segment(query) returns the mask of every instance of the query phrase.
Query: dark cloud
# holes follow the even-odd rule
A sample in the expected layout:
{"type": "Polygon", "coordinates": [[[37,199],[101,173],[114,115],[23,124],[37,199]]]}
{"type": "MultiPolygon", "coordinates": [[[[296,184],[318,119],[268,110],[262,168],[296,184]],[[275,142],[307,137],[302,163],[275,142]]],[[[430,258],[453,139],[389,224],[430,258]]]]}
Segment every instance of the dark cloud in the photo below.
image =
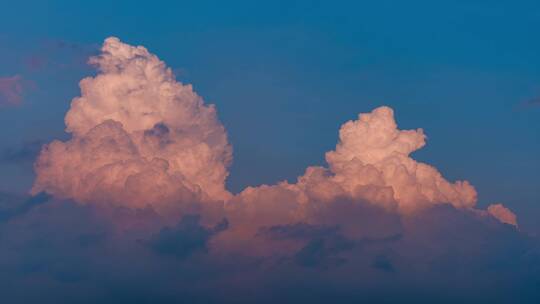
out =
{"type": "Polygon", "coordinates": [[[374,268],[387,272],[396,272],[395,268],[391,262],[389,258],[384,255],[377,255],[374,259],[372,265],[374,268]]]}
{"type": "Polygon", "coordinates": [[[295,224],[260,228],[257,236],[268,238],[274,240],[297,240],[304,241],[301,249],[294,253],[292,260],[299,265],[307,267],[321,267],[325,268],[334,265],[344,264],[345,260],[340,257],[340,253],[350,250],[355,246],[354,242],[348,239],[341,234],[339,227],[335,226],[330,227],[311,225],[303,223],[295,224]]]}
{"type": "Polygon", "coordinates": [[[336,237],[334,238],[316,238],[309,241],[300,251],[295,254],[294,259],[298,264],[307,267],[314,267],[318,266],[323,267],[328,267],[334,265],[344,264],[347,261],[343,258],[339,257],[339,253],[353,249],[353,243],[345,238],[343,237],[336,237]]]}
{"type": "Polygon", "coordinates": [[[530,100],[525,103],[529,106],[540,106],[540,98],[535,98],[530,100]]]}
{"type": "Polygon", "coordinates": [[[163,122],[161,122],[154,125],[153,128],[144,131],[145,139],[148,141],[152,141],[156,142],[159,147],[164,148],[168,145],[174,143],[171,136],[169,127],[163,122]]]}
{"type": "Polygon", "coordinates": [[[274,226],[268,227],[263,227],[259,229],[258,236],[264,237],[277,240],[288,239],[298,239],[302,240],[311,239],[316,237],[320,238],[325,237],[331,237],[337,235],[339,232],[339,226],[322,226],[312,225],[304,223],[295,223],[297,224],[281,225],[274,226]]]}
{"type": "Polygon", "coordinates": [[[212,220],[202,215],[184,215],[174,224],[149,209],[135,210],[122,208],[86,206],[41,196],[24,198],[3,193],[0,232],[0,290],[4,303],[296,303],[301,302],[332,303],[456,303],[536,303],[540,298],[540,253],[538,240],[489,217],[443,205],[431,208],[407,217],[395,218],[393,214],[365,203],[348,201],[336,202],[333,210],[321,208],[306,222],[261,227],[252,234],[244,234],[236,221],[212,220]],[[352,214],[349,220],[340,208],[347,208],[352,214]],[[234,243],[243,238],[246,243],[234,243]]]}
{"type": "Polygon", "coordinates": [[[162,228],[159,233],[154,235],[145,243],[158,254],[173,256],[177,258],[184,258],[196,252],[207,252],[207,242],[213,235],[227,229],[228,223],[226,219],[219,223],[211,229],[200,226],[200,216],[196,215],[186,215],[181,220],[174,228],[168,227],[162,228]]]}
{"type": "Polygon", "coordinates": [[[38,140],[23,142],[19,147],[15,148],[7,148],[0,152],[0,162],[17,163],[33,163],[40,151],[43,144],[43,141],[38,140]]]}
{"type": "Polygon", "coordinates": [[[50,198],[47,194],[41,193],[35,196],[27,198],[12,194],[0,192],[0,223],[1,223],[17,216],[22,215],[27,212],[32,208],[36,206],[47,202],[50,198]]]}

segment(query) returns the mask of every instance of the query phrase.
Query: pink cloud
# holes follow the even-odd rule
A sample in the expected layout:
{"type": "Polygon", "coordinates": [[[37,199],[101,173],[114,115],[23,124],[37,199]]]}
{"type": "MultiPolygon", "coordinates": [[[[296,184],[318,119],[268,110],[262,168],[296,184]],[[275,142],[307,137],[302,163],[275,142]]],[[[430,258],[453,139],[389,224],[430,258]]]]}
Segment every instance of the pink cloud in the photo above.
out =
{"type": "Polygon", "coordinates": [[[75,69],[88,67],[88,63],[87,60],[88,56],[95,54],[98,48],[96,45],[92,45],[82,44],[59,40],[49,40],[45,41],[42,41],[29,57],[24,58],[24,62],[26,69],[30,72],[38,72],[47,69],[75,69]]]}
{"type": "MultiPolygon", "coordinates": [[[[498,292],[509,285],[507,293],[513,300],[516,279],[529,280],[537,277],[539,261],[537,251],[524,255],[528,241],[517,228],[516,216],[501,204],[492,205],[486,210],[476,208],[477,192],[469,182],[447,180],[437,168],[414,159],[412,153],[427,145],[423,128],[404,130],[397,125],[393,109],[383,106],[360,114],[340,127],[336,147],[325,154],[326,165],[308,167],[296,181],[248,187],[238,194],[229,193],[225,185],[233,155],[225,127],[219,121],[215,107],[205,103],[190,85],[179,82],[165,63],[142,46],[131,46],[115,38],[107,38],[99,55],[89,59],[99,72],[80,81],[81,95],[73,99],[65,118],[69,140],[52,142],[43,146],[35,165],[36,179],[31,192],[37,196],[19,202],[15,199],[3,210],[0,192],[0,223],[7,239],[0,247],[0,268],[24,269],[45,255],[52,257],[29,275],[47,275],[59,281],[74,277],[77,283],[61,289],[61,295],[87,283],[98,288],[132,291],[154,284],[170,295],[178,294],[181,302],[197,302],[184,298],[184,288],[191,294],[218,295],[220,299],[199,302],[224,302],[223,298],[238,299],[237,295],[250,295],[242,302],[260,302],[260,298],[280,302],[293,298],[298,302],[310,302],[290,294],[283,300],[270,297],[286,289],[294,290],[299,283],[317,288],[297,288],[301,295],[340,286],[339,295],[357,296],[366,300],[364,292],[380,285],[382,291],[408,303],[391,288],[397,286],[408,294],[418,293],[426,302],[425,290],[480,290],[479,294],[502,300],[498,292]],[[499,263],[506,257],[516,257],[511,263],[499,263]],[[227,291],[227,298],[221,290],[210,292],[216,285],[227,291]],[[116,281],[103,280],[112,271],[116,281]],[[128,284],[140,279],[132,289],[128,284]],[[35,250],[36,239],[43,240],[35,250]],[[123,288],[111,286],[118,281],[123,288]]],[[[21,154],[14,150],[5,157],[13,162],[21,154]]],[[[86,288],[79,294],[97,295],[86,288]]],[[[0,272],[0,279],[16,276],[0,272]]]]}
{"type": "Polygon", "coordinates": [[[501,204],[493,204],[489,206],[487,210],[489,214],[490,214],[498,220],[503,223],[509,224],[515,226],[517,226],[517,217],[512,211],[505,207],[501,204]]]}
{"type": "Polygon", "coordinates": [[[156,56],[143,47],[127,45],[116,38],[108,38],[103,45],[101,55],[90,58],[90,63],[96,66],[100,72],[96,77],[87,77],[80,82],[81,96],[74,98],[65,119],[68,132],[72,134],[72,139],[66,142],[54,141],[43,149],[36,164],[37,178],[33,188],[34,193],[45,191],[58,197],[71,198],[83,203],[100,201],[138,208],[151,205],[163,212],[168,212],[168,206],[181,202],[191,202],[195,200],[225,200],[231,195],[225,188],[225,180],[228,175],[227,168],[232,159],[232,148],[229,144],[225,129],[219,120],[214,106],[205,104],[201,97],[195,93],[190,85],[184,85],[176,80],[171,70],[156,56]]]}
{"type": "MultiPolygon", "coordinates": [[[[151,206],[161,215],[190,206],[195,202],[225,210],[227,216],[245,224],[242,230],[257,229],[253,226],[283,224],[310,220],[312,209],[323,203],[330,207],[340,200],[364,202],[405,217],[437,205],[447,204],[464,212],[476,210],[477,192],[467,180],[449,181],[433,166],[415,160],[411,154],[426,145],[426,136],[422,129],[403,130],[398,127],[392,108],[383,106],[358,115],[356,119],[344,123],[339,130],[339,138],[335,148],[325,154],[327,166],[311,166],[295,181],[247,188],[235,196],[224,187],[232,158],[232,147],[228,141],[226,130],[219,120],[214,106],[206,104],[190,85],[179,82],[163,61],[142,46],[132,46],[112,37],[105,40],[100,55],[91,57],[89,62],[99,69],[96,77],[87,77],[80,82],[81,96],[74,98],[65,118],[67,132],[73,136],[67,142],[54,141],[44,146],[35,164],[36,179],[32,189],[33,195],[43,191],[59,198],[72,199],[82,204],[105,203],[136,209],[151,206]]],[[[496,206],[496,211],[488,211],[501,221],[515,225],[516,221],[509,216],[510,211],[496,206]]]]}
{"type": "Polygon", "coordinates": [[[0,78],[0,106],[5,105],[18,105],[22,103],[23,97],[22,98],[23,90],[23,81],[21,76],[17,75],[10,77],[4,77],[0,78]]]}

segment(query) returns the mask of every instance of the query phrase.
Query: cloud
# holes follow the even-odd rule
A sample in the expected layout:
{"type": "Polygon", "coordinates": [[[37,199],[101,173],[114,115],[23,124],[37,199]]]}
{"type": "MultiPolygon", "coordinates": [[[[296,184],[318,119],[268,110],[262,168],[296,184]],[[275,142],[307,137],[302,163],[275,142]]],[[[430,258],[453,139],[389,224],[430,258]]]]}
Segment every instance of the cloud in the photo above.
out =
{"type": "Polygon", "coordinates": [[[0,283],[0,290],[7,302],[32,303],[84,302],[89,303],[253,303],[332,302],[336,303],[443,302],[508,302],[535,303],[539,301],[540,241],[518,230],[515,214],[499,203],[484,210],[476,209],[477,191],[466,181],[448,182],[436,168],[412,159],[410,154],[427,144],[423,129],[400,130],[389,107],[379,107],[341,125],[337,147],[325,154],[328,166],[311,166],[294,183],[284,182],[247,188],[235,196],[224,187],[233,153],[224,128],[219,121],[214,107],[205,104],[190,86],[178,83],[166,65],[144,47],[127,45],[115,38],[107,38],[100,54],[89,61],[99,69],[98,75],[81,80],[81,96],[74,99],[65,119],[70,138],[67,142],[54,141],[44,146],[35,164],[37,177],[31,192],[51,195],[43,205],[39,198],[13,198],[7,195],[2,206],[22,206],[1,209],[5,219],[0,228],[0,283]]]}
{"type": "Polygon", "coordinates": [[[37,179],[32,190],[34,194],[43,190],[61,198],[70,198],[82,203],[101,201],[135,207],[143,207],[148,204],[161,206],[156,208],[162,212],[171,204],[199,200],[222,200],[231,196],[224,186],[232,156],[225,129],[217,119],[215,108],[204,104],[203,100],[192,89],[191,85],[184,85],[176,81],[170,69],[154,55],[150,54],[144,47],[135,47],[122,43],[116,38],[108,38],[103,45],[101,55],[90,58],[90,63],[96,66],[100,72],[96,77],[85,78],[80,82],[81,96],[74,99],[65,119],[68,132],[72,134],[72,139],[66,142],[54,141],[43,149],[36,164],[37,179]]]}
{"type": "Polygon", "coordinates": [[[0,77],[0,106],[5,106],[9,105],[13,106],[20,105],[23,100],[23,90],[24,86],[22,76],[17,75],[10,77],[0,77]]]}
{"type": "Polygon", "coordinates": [[[379,255],[374,258],[372,265],[375,268],[383,271],[392,273],[396,271],[395,268],[390,260],[384,255],[379,255]]]}
{"type": "Polygon", "coordinates": [[[47,202],[51,198],[43,192],[33,197],[27,198],[22,197],[15,195],[0,192],[0,223],[4,222],[21,215],[29,211],[34,207],[47,202]]]}
{"type": "Polygon", "coordinates": [[[40,151],[43,144],[43,142],[39,140],[33,140],[31,141],[23,142],[20,147],[14,148],[7,148],[0,152],[0,162],[21,163],[33,162],[36,158],[40,151]]]}
{"type": "Polygon", "coordinates": [[[87,58],[92,55],[96,54],[99,46],[92,44],[84,44],[61,40],[46,40],[38,43],[37,48],[32,54],[23,59],[25,67],[31,72],[38,72],[47,68],[59,69],[88,67],[87,58]]]}
{"type": "MultiPolygon", "coordinates": [[[[434,167],[416,161],[408,155],[425,145],[425,136],[422,130],[399,130],[394,119],[394,114],[391,108],[382,106],[369,113],[359,114],[358,120],[346,122],[340,129],[340,139],[335,150],[327,153],[326,158],[330,168],[318,167],[309,167],[303,176],[299,177],[297,184],[282,183],[276,186],[294,193],[300,203],[311,200],[331,201],[343,196],[356,200],[360,199],[404,213],[412,212],[418,209],[435,204],[448,203],[460,208],[471,208],[476,204],[477,196],[475,189],[466,181],[448,182],[434,167]]],[[[256,188],[250,188],[239,196],[252,196],[256,188]]]]}
{"type": "Polygon", "coordinates": [[[540,98],[534,98],[532,99],[531,99],[524,103],[525,106],[532,107],[540,106],[540,98]]]}
{"type": "MultiPolygon", "coordinates": [[[[259,233],[242,235],[237,223],[220,220],[207,224],[197,215],[187,215],[171,226],[161,215],[115,206],[106,217],[93,205],[81,205],[73,202],[50,199],[12,217],[1,225],[0,246],[0,275],[2,299],[9,303],[124,303],[164,303],[187,302],[224,303],[271,302],[292,303],[309,301],[346,303],[364,301],[374,303],[403,302],[506,302],[535,303],[540,297],[537,290],[540,256],[538,240],[527,236],[509,226],[471,211],[465,212],[448,204],[435,205],[408,216],[395,217],[395,213],[366,202],[355,202],[359,223],[345,220],[323,212],[309,223],[295,222],[275,227],[260,227],[259,233]],[[389,217],[398,221],[393,227],[370,229],[375,222],[387,223],[389,217]],[[128,226],[118,229],[118,221],[146,224],[128,226]],[[357,223],[363,233],[349,233],[357,223]],[[257,247],[262,250],[245,250],[249,247],[257,247]]],[[[345,203],[338,206],[348,212],[351,205],[345,203]]]]}
{"type": "Polygon", "coordinates": [[[525,100],[523,100],[515,104],[514,109],[514,110],[519,111],[528,110],[532,110],[539,107],[540,105],[540,97],[536,96],[525,100]]]}
{"type": "MultiPolygon", "coordinates": [[[[388,107],[380,107],[369,113],[360,113],[357,120],[345,123],[340,130],[340,138],[335,150],[325,154],[329,167],[309,167],[295,184],[282,183],[273,186],[249,187],[235,198],[224,188],[228,165],[232,160],[232,149],[228,142],[225,130],[217,118],[215,108],[205,105],[190,85],[184,85],[176,81],[170,69],[144,47],[127,45],[116,38],[108,38],[103,45],[101,54],[89,59],[100,71],[96,77],[85,78],[80,82],[81,96],[74,99],[65,119],[68,132],[72,134],[72,139],[66,142],[54,141],[43,149],[36,163],[37,178],[32,191],[36,193],[43,191],[62,198],[69,198],[83,203],[101,201],[139,208],[154,204],[161,213],[172,205],[195,201],[232,201],[226,205],[232,209],[239,209],[234,205],[246,205],[262,196],[289,196],[292,206],[285,207],[283,214],[272,204],[270,213],[276,213],[277,218],[302,217],[305,201],[331,201],[341,197],[364,200],[401,213],[408,213],[433,204],[448,203],[460,208],[472,208],[476,203],[476,190],[466,181],[448,182],[434,167],[415,161],[409,154],[425,146],[425,136],[422,130],[398,130],[393,111],[388,107]]],[[[263,208],[264,203],[258,202],[252,208],[263,208]]]]}
{"type": "Polygon", "coordinates": [[[161,229],[159,233],[153,236],[145,243],[151,248],[159,254],[173,256],[177,258],[184,258],[197,251],[206,252],[207,250],[207,242],[214,234],[219,233],[227,229],[228,223],[226,219],[217,224],[211,229],[200,226],[200,216],[192,215],[185,215],[175,228],[166,227],[161,229]]]}
{"type": "Polygon", "coordinates": [[[493,204],[489,206],[488,206],[487,210],[489,214],[490,214],[501,222],[515,226],[517,226],[517,217],[512,211],[505,207],[501,204],[493,204]]]}
{"type": "Polygon", "coordinates": [[[325,268],[334,265],[344,264],[345,260],[340,257],[340,253],[351,250],[355,245],[353,241],[343,236],[340,231],[339,226],[329,227],[300,223],[286,225],[261,228],[257,234],[258,236],[277,241],[291,240],[300,241],[303,246],[290,258],[293,262],[305,267],[321,267],[325,268]]]}

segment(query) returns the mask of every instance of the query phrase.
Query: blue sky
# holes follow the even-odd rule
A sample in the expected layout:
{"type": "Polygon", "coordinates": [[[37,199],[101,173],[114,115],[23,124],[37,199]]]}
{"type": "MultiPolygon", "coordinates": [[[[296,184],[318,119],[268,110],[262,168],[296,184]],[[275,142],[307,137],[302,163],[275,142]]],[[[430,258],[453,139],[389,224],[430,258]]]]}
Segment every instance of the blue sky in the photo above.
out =
{"type": "MultiPolygon", "coordinates": [[[[529,102],[540,97],[540,43],[537,38],[540,25],[540,4],[535,1],[409,1],[346,2],[298,1],[247,2],[175,1],[134,5],[132,1],[94,1],[83,3],[72,1],[6,1],[0,13],[0,78],[20,75],[26,82],[21,106],[0,108],[0,150],[6,155],[15,153],[30,142],[65,138],[63,119],[72,98],[79,95],[78,80],[95,72],[83,63],[108,36],[117,36],[128,43],[145,46],[172,67],[181,81],[193,84],[196,91],[209,103],[216,104],[219,116],[227,130],[234,148],[234,160],[228,183],[232,191],[241,191],[245,186],[294,179],[310,164],[324,164],[324,153],[334,148],[340,124],[380,105],[394,107],[400,128],[423,128],[428,136],[428,145],[413,155],[419,160],[434,165],[450,180],[467,179],[479,190],[479,206],[501,201],[517,213],[523,229],[539,233],[540,173],[540,105],[529,102]]],[[[33,180],[31,161],[0,162],[0,190],[26,192],[33,180]]]]}

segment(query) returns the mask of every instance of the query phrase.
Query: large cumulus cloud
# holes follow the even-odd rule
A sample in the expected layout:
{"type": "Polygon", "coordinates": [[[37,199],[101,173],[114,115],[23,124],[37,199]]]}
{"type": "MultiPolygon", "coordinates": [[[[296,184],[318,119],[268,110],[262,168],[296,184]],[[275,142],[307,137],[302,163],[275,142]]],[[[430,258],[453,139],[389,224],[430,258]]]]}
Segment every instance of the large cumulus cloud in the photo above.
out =
{"type": "Polygon", "coordinates": [[[485,210],[476,209],[477,196],[475,188],[466,181],[448,182],[436,168],[412,159],[410,154],[424,146],[426,138],[422,130],[400,130],[390,107],[380,107],[342,125],[336,148],[326,154],[327,166],[308,167],[295,183],[284,182],[247,188],[237,195],[230,194],[224,186],[232,153],[224,128],[217,119],[215,109],[205,104],[190,86],[178,83],[163,62],[143,48],[128,45],[109,37],[103,45],[102,54],[90,60],[100,69],[98,75],[81,81],[81,97],[75,98],[66,117],[67,131],[73,136],[67,142],[55,141],[43,147],[36,163],[37,178],[30,198],[0,194],[0,279],[4,297],[13,303],[51,302],[92,303],[203,303],[384,302],[534,302],[540,299],[537,286],[540,281],[540,255],[538,239],[518,230],[516,215],[501,204],[493,204],[485,210]]]}
{"type": "Polygon", "coordinates": [[[231,150],[224,128],[218,120],[214,106],[206,106],[190,85],[184,85],[176,81],[170,69],[154,55],[149,53],[144,47],[135,47],[122,43],[116,38],[109,38],[104,42],[101,55],[91,58],[90,62],[99,68],[98,76],[83,79],[80,84],[81,96],[74,99],[66,117],[66,131],[72,134],[72,139],[66,142],[55,141],[44,147],[36,164],[37,178],[33,188],[33,193],[44,191],[63,198],[71,198],[80,202],[100,201],[137,207],[168,204],[174,201],[226,199],[229,195],[224,186],[228,166],[231,160],[231,150]]]}

